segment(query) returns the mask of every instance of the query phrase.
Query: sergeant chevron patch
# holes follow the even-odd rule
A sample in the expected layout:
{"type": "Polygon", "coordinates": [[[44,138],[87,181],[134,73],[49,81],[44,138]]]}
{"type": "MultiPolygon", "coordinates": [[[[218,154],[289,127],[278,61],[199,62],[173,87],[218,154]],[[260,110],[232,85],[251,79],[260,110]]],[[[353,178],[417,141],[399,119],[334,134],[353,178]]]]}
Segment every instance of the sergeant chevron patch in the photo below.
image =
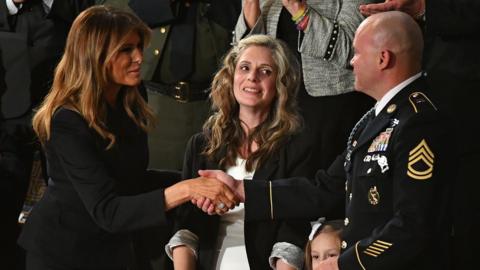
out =
{"type": "Polygon", "coordinates": [[[425,180],[431,178],[432,176],[434,161],[434,157],[435,157],[433,153],[428,146],[425,140],[423,139],[414,149],[409,152],[409,160],[407,170],[407,175],[414,179],[419,180],[425,180]]]}

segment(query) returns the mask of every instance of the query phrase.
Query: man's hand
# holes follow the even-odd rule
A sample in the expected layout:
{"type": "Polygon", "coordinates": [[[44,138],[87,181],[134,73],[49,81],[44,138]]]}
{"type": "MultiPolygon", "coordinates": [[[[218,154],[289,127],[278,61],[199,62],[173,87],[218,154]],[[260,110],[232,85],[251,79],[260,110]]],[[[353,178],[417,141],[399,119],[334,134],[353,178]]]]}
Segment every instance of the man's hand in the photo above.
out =
{"type": "MultiPolygon", "coordinates": [[[[199,176],[207,178],[214,178],[218,181],[228,186],[235,194],[238,199],[243,202],[245,197],[243,185],[243,181],[236,180],[227,174],[222,171],[218,170],[199,170],[199,176]]],[[[210,215],[217,214],[223,214],[230,209],[226,208],[219,208],[218,205],[214,204],[211,199],[205,197],[201,197],[192,199],[191,202],[199,208],[206,213],[210,215]]],[[[231,207],[228,208],[232,209],[231,207]]]]}
{"type": "Polygon", "coordinates": [[[198,172],[200,176],[208,178],[215,178],[220,181],[227,185],[231,190],[235,192],[235,194],[241,202],[245,202],[245,196],[243,184],[243,180],[236,180],[232,177],[224,172],[220,170],[199,170],[198,172]]]}
{"type": "Polygon", "coordinates": [[[425,10],[425,0],[386,0],[384,3],[360,5],[359,10],[363,15],[367,16],[381,12],[390,11],[395,10],[405,12],[411,16],[415,19],[417,19],[424,14],[425,10]]]}

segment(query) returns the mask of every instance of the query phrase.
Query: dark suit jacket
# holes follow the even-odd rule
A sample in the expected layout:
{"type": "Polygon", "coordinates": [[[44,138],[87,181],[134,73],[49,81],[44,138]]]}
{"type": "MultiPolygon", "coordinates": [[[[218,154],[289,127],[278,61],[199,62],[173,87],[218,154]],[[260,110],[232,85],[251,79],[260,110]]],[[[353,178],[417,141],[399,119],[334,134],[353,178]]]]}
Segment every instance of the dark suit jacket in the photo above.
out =
{"type": "MultiPolygon", "coordinates": [[[[345,152],[325,171],[319,171],[313,180],[295,178],[272,181],[274,219],[322,216],[332,204],[346,202],[346,216],[344,234],[343,253],[338,260],[340,269],[446,269],[444,248],[448,248],[448,239],[450,232],[448,183],[450,183],[454,165],[449,133],[444,123],[445,119],[424,93],[425,87],[423,79],[417,79],[394,97],[364,131],[360,129],[354,134],[352,142],[353,148],[350,162],[346,158],[345,152]],[[288,193],[292,200],[283,200],[288,193]]],[[[246,201],[246,220],[270,219],[270,204],[250,203],[265,201],[269,195],[266,181],[245,182],[246,197],[250,199],[246,201]]]]}
{"type": "Polygon", "coordinates": [[[428,74],[427,79],[430,88],[434,90],[431,97],[443,108],[447,109],[452,118],[456,120],[452,125],[456,126],[460,139],[456,144],[459,144],[460,154],[467,155],[478,154],[480,150],[480,143],[476,136],[476,132],[463,132],[468,129],[476,122],[480,115],[477,109],[477,99],[471,97],[478,96],[478,90],[480,86],[480,70],[477,65],[480,61],[480,55],[477,51],[480,46],[480,15],[480,2],[476,0],[436,0],[434,1],[426,1],[426,22],[424,60],[424,67],[428,74]]]}
{"type": "Polygon", "coordinates": [[[150,183],[144,181],[147,176],[148,152],[146,134],[135,125],[118,103],[117,110],[109,108],[106,126],[117,136],[117,142],[111,149],[105,150],[107,144],[85,121],[77,112],[62,108],[55,113],[51,125],[51,137],[45,146],[50,178],[47,190],[41,201],[36,205],[26,223],[18,243],[27,250],[40,256],[45,260],[71,267],[125,267],[131,260],[130,232],[144,228],[166,224],[167,220],[164,205],[164,193],[162,189],[144,193],[151,188],[150,183]]]}
{"type": "MultiPolygon", "coordinates": [[[[55,0],[50,11],[47,15],[43,8],[43,4],[42,0],[30,0],[25,2],[17,14],[9,16],[5,1],[0,1],[0,31],[11,33],[23,38],[25,43],[16,48],[6,45],[1,46],[0,49],[8,49],[8,51],[1,53],[16,57],[24,57],[28,58],[22,68],[23,69],[15,70],[16,74],[9,79],[14,80],[26,80],[23,82],[9,82],[6,94],[0,91],[0,96],[9,96],[9,103],[18,104],[18,108],[8,110],[3,117],[8,118],[17,117],[25,113],[33,106],[37,106],[48,91],[52,81],[54,69],[62,54],[68,32],[71,24],[77,15],[84,9],[93,4],[93,0],[55,0]],[[25,53],[24,46],[28,47],[25,53]]],[[[22,64],[23,59],[19,58],[18,64],[22,64]]],[[[9,70],[10,66],[4,66],[4,69],[9,70]]],[[[1,43],[9,41],[0,39],[1,43]]],[[[0,80],[4,80],[3,75],[0,80]]],[[[11,62],[15,62],[14,58],[11,62]]]]}
{"type": "MultiPolygon", "coordinates": [[[[270,269],[268,261],[273,245],[277,242],[286,242],[296,245],[302,250],[306,241],[310,227],[308,220],[304,219],[276,221],[245,221],[245,241],[248,259],[251,269],[270,269]]],[[[309,151],[301,141],[300,136],[290,138],[266,164],[256,169],[252,182],[262,181],[266,179],[276,179],[281,177],[300,176],[313,176],[313,168],[309,166],[309,151]]],[[[177,229],[187,229],[195,233],[200,238],[199,245],[199,252],[198,269],[210,270],[215,268],[214,258],[220,220],[218,216],[208,216],[192,205],[184,205],[180,213],[179,223],[177,229]]],[[[183,178],[186,179],[198,176],[197,171],[201,169],[219,169],[217,162],[207,160],[201,153],[204,149],[206,143],[204,135],[200,133],[193,136],[188,145],[185,157],[183,173],[183,178]]],[[[263,204],[267,201],[257,202],[253,199],[247,198],[253,204],[263,204]]]]}

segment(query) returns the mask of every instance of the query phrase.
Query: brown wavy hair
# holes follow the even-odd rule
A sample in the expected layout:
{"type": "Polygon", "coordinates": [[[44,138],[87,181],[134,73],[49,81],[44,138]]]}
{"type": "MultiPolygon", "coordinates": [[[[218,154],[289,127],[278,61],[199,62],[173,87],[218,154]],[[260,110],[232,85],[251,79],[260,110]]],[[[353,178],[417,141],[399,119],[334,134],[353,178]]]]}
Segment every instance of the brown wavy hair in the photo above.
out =
{"type": "MultiPolygon", "coordinates": [[[[52,88],[38,109],[33,119],[33,127],[43,145],[49,139],[51,120],[56,110],[61,107],[66,107],[81,114],[89,126],[105,139],[110,140],[107,149],[114,145],[116,139],[114,134],[110,132],[106,126],[107,108],[106,100],[103,95],[107,85],[111,82],[109,67],[111,61],[124,43],[130,33],[138,33],[142,43],[146,44],[150,38],[150,29],[137,17],[131,13],[111,7],[99,5],[86,9],[75,19],[68,35],[64,54],[55,71],[52,88]]],[[[154,122],[154,114],[140,94],[138,89],[126,89],[123,96],[123,106],[129,117],[141,128],[146,131],[150,129],[154,122]]]]}
{"type": "Polygon", "coordinates": [[[298,61],[283,42],[267,35],[252,35],[242,40],[228,52],[224,58],[222,66],[213,79],[211,93],[212,107],[214,114],[204,123],[204,132],[207,137],[207,145],[204,154],[213,161],[217,157],[222,156],[218,161],[221,168],[234,165],[241,146],[247,143],[248,149],[248,156],[246,162],[246,169],[250,172],[254,168],[262,165],[281,145],[289,136],[297,132],[301,126],[302,121],[297,109],[296,97],[299,87],[300,80],[299,65],[298,61]],[[275,67],[276,75],[276,94],[268,116],[265,121],[256,127],[247,135],[241,126],[241,122],[239,118],[239,106],[234,96],[233,89],[233,84],[235,69],[239,58],[246,49],[252,46],[258,46],[268,48],[271,52],[275,67]],[[250,148],[254,140],[260,147],[253,153],[250,148]]]}

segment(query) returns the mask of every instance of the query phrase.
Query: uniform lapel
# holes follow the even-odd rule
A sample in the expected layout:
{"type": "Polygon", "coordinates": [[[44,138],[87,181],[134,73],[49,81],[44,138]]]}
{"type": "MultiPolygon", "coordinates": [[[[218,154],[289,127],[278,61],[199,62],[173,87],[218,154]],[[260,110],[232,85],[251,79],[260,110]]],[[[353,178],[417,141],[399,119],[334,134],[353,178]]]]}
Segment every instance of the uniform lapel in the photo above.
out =
{"type": "Polygon", "coordinates": [[[372,120],[373,122],[368,125],[367,129],[362,131],[362,133],[358,139],[356,147],[353,149],[352,153],[363,146],[364,144],[369,143],[384,129],[388,126],[392,118],[395,113],[391,112],[392,113],[387,112],[389,107],[394,104],[397,106],[404,101],[407,96],[414,90],[422,90],[423,80],[422,76],[408,85],[404,88],[396,95],[391,99],[378,115],[372,120]]]}
{"type": "Polygon", "coordinates": [[[383,129],[390,123],[390,115],[385,112],[385,110],[382,110],[382,112],[372,120],[372,122],[367,126],[365,130],[363,130],[359,138],[358,139],[356,147],[353,149],[352,153],[363,146],[363,145],[371,142],[380,132],[383,129]]]}

